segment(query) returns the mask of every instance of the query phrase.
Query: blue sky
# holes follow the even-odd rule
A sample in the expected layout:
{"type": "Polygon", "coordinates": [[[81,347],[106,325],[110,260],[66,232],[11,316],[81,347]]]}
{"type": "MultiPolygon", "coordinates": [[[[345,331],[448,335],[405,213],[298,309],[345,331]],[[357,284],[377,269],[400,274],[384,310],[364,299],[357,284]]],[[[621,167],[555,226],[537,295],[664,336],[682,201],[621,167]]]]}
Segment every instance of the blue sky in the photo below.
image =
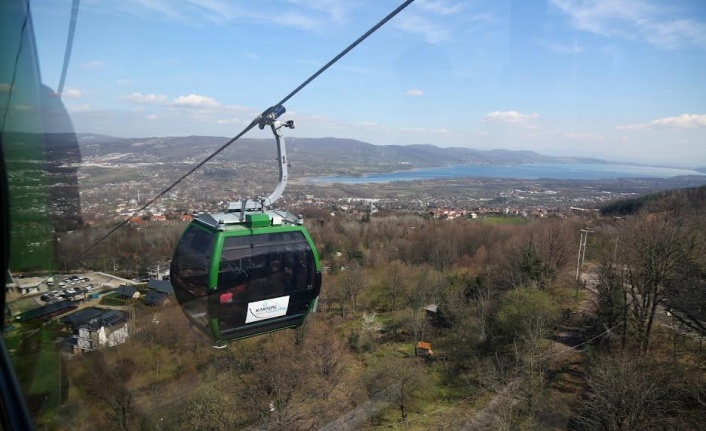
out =
{"type": "MultiPolygon", "coordinates": [[[[289,136],[354,138],[375,144],[428,144],[486,149],[531,150],[552,155],[594,156],[619,161],[698,167],[706,165],[706,2],[699,0],[656,1],[640,0],[538,0],[492,1],[418,0],[286,104],[288,115],[298,126],[289,136]]],[[[390,0],[267,0],[259,1],[193,0],[82,0],[64,98],[77,131],[132,137],[191,135],[234,136],[260,112],[281,98],[401,2],[390,0]]],[[[32,7],[43,81],[54,89],[58,84],[70,17],[70,1],[33,0],[32,7]]],[[[248,137],[269,137],[259,130],[248,137]]]]}

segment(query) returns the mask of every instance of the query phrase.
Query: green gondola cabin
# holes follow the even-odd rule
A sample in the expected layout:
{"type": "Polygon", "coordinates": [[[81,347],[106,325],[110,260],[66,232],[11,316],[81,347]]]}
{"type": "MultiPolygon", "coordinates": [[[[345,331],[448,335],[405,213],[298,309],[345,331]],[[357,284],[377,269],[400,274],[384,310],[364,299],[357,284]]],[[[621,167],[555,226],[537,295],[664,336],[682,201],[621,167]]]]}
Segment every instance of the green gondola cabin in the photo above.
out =
{"type": "Polygon", "coordinates": [[[171,279],[177,299],[186,315],[195,328],[210,338],[216,346],[238,339],[301,325],[308,313],[315,309],[321,286],[321,274],[318,256],[310,236],[302,224],[302,219],[287,212],[273,210],[249,213],[233,212],[197,215],[182,235],[172,260],[171,279]]]}

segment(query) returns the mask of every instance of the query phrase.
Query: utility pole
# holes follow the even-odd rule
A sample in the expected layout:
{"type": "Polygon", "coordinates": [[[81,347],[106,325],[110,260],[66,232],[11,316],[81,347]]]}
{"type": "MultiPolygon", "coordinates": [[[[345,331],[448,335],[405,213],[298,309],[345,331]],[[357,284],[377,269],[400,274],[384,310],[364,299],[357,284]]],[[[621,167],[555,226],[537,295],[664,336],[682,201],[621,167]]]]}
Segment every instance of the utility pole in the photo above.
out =
{"type": "Polygon", "coordinates": [[[581,235],[580,238],[578,254],[577,260],[576,277],[576,283],[577,295],[578,293],[578,288],[580,281],[580,270],[583,263],[585,259],[586,246],[588,235],[589,233],[593,233],[593,231],[586,228],[580,230],[581,235]]]}

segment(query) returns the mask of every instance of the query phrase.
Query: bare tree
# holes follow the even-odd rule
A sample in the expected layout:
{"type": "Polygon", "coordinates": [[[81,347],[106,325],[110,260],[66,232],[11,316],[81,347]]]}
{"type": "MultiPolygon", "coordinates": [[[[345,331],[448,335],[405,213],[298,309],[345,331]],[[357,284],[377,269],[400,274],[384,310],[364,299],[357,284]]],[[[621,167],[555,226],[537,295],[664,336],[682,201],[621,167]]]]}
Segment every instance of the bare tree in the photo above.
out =
{"type": "Polygon", "coordinates": [[[589,396],[578,419],[581,429],[601,431],[624,431],[654,429],[669,429],[667,414],[675,413],[678,406],[672,393],[671,376],[661,370],[661,366],[646,357],[634,358],[622,356],[613,358],[605,358],[589,374],[587,384],[589,391],[589,396]]]}
{"type": "Polygon", "coordinates": [[[250,417],[266,429],[296,429],[308,416],[307,404],[317,393],[307,386],[308,359],[302,357],[303,352],[297,350],[293,340],[282,339],[293,334],[287,333],[277,337],[276,342],[268,343],[255,351],[243,352],[247,357],[240,358],[240,362],[235,372],[240,384],[235,387],[235,394],[240,400],[241,413],[250,417]]]}
{"type": "Polygon", "coordinates": [[[351,400],[362,391],[349,381],[349,370],[353,363],[350,355],[332,328],[323,321],[306,324],[302,343],[298,344],[292,331],[273,334],[265,339],[253,339],[251,344],[243,343],[231,357],[231,375],[234,383],[231,389],[239,416],[247,422],[257,425],[257,429],[264,430],[314,429],[321,424],[336,417],[351,405],[351,400]]]}
{"type": "Polygon", "coordinates": [[[558,277],[570,262],[570,238],[567,225],[559,221],[551,221],[534,227],[526,237],[517,244],[508,256],[507,269],[507,284],[514,288],[523,287],[529,287],[543,289],[548,289],[552,288],[558,277]]]}
{"type": "Polygon", "coordinates": [[[351,360],[350,354],[347,350],[344,344],[334,331],[332,327],[323,320],[316,320],[316,316],[309,317],[306,326],[306,334],[303,347],[310,353],[310,364],[317,375],[330,384],[332,389],[336,388],[341,382],[345,367],[351,360]]]}
{"type": "Polygon", "coordinates": [[[622,270],[615,264],[612,251],[606,255],[602,256],[596,270],[596,279],[597,299],[595,304],[597,320],[600,326],[600,330],[604,331],[623,323],[627,312],[627,292],[623,283],[622,270]]]}
{"type": "Polygon", "coordinates": [[[490,334],[491,312],[493,301],[493,293],[489,285],[479,278],[470,280],[464,275],[459,274],[446,278],[446,287],[439,293],[438,308],[438,323],[449,329],[440,340],[444,346],[445,359],[457,360],[460,367],[472,357],[478,346],[487,341],[490,334]]]}
{"type": "Polygon", "coordinates": [[[138,420],[138,416],[132,392],[126,386],[134,371],[135,363],[129,359],[121,359],[111,366],[106,361],[102,353],[98,351],[81,356],[81,362],[85,371],[83,386],[88,396],[104,405],[108,409],[105,416],[109,427],[123,431],[133,429],[138,420]]]}
{"type": "Polygon", "coordinates": [[[679,262],[677,272],[678,276],[665,282],[665,305],[676,321],[693,331],[706,337],[706,245],[702,242],[692,255],[693,259],[684,259],[679,262]]]}
{"type": "Polygon", "coordinates": [[[487,339],[491,316],[493,293],[491,286],[481,278],[477,276],[472,294],[474,301],[473,303],[480,326],[480,330],[479,341],[483,342],[487,339]]]}
{"type": "Polygon", "coordinates": [[[552,220],[541,224],[535,236],[539,254],[552,273],[547,281],[548,287],[552,287],[560,273],[568,266],[572,259],[573,248],[571,248],[573,244],[572,237],[569,230],[570,226],[563,221],[557,220],[552,220]]]}
{"type": "Polygon", "coordinates": [[[391,311],[396,311],[398,306],[399,298],[405,289],[406,283],[405,273],[410,270],[405,264],[399,261],[393,261],[389,266],[389,270],[386,274],[386,282],[389,292],[391,304],[391,311]]]}
{"type": "Polygon", "coordinates": [[[216,385],[213,387],[206,387],[199,390],[195,393],[184,407],[181,429],[195,429],[207,431],[225,431],[234,429],[238,419],[236,415],[236,401],[225,392],[223,387],[217,387],[226,385],[216,385]]]}
{"type": "Polygon", "coordinates": [[[504,358],[499,365],[506,378],[517,383],[516,393],[525,401],[527,410],[532,415],[536,409],[539,399],[543,394],[545,387],[549,353],[551,345],[546,338],[552,331],[559,318],[559,310],[551,295],[545,291],[521,289],[507,292],[504,297],[496,319],[500,331],[512,339],[510,359],[504,358]]]}
{"type": "Polygon", "coordinates": [[[428,253],[429,262],[438,270],[443,273],[452,267],[459,255],[459,249],[460,245],[459,236],[459,228],[457,224],[450,225],[443,225],[439,228],[430,231],[426,246],[428,253]]]}
{"type": "Polygon", "coordinates": [[[424,321],[423,307],[436,297],[435,293],[440,286],[442,280],[440,274],[428,267],[420,267],[412,274],[415,281],[409,284],[405,293],[405,303],[410,310],[412,315],[412,319],[411,324],[415,343],[421,339],[421,334],[424,321]]]}
{"type": "Polygon", "coordinates": [[[358,295],[365,287],[367,283],[367,279],[365,274],[359,264],[353,262],[350,267],[341,274],[335,286],[336,292],[336,296],[340,305],[341,313],[342,317],[345,317],[347,303],[351,302],[354,309],[357,307],[358,301],[358,295]]]}
{"type": "Polygon", "coordinates": [[[687,225],[677,211],[667,211],[656,214],[641,214],[633,220],[626,233],[625,245],[619,254],[622,258],[619,262],[623,266],[625,275],[624,286],[628,290],[631,326],[642,352],[647,351],[657,308],[665,295],[665,285],[677,276],[676,271],[682,261],[688,258],[688,250],[691,244],[689,239],[690,233],[687,225]]]}
{"type": "Polygon", "coordinates": [[[407,421],[408,411],[411,404],[416,400],[424,397],[426,388],[428,388],[429,384],[426,378],[423,367],[416,359],[406,359],[399,358],[395,359],[390,359],[382,362],[367,375],[368,389],[370,393],[379,395],[394,403],[400,411],[402,421],[407,421]]]}
{"type": "Polygon", "coordinates": [[[560,315],[559,309],[555,298],[548,293],[540,290],[519,289],[509,291],[503,296],[501,305],[496,316],[496,325],[500,335],[504,336],[510,340],[521,339],[538,339],[543,338],[550,334],[560,315]]]}

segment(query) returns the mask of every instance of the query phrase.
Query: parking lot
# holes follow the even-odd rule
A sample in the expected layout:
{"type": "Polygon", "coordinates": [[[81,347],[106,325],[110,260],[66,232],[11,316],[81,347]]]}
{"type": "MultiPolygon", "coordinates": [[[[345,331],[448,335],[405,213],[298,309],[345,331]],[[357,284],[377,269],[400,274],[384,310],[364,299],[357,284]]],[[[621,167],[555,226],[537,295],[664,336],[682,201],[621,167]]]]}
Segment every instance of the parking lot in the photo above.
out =
{"type": "Polygon", "coordinates": [[[34,298],[38,304],[43,305],[47,302],[63,299],[78,292],[87,293],[99,292],[103,290],[113,289],[125,284],[134,285],[138,282],[125,279],[101,272],[92,272],[80,274],[58,274],[51,277],[47,276],[41,277],[15,277],[14,280],[17,286],[7,293],[7,301],[11,302],[21,298],[34,298]]]}

